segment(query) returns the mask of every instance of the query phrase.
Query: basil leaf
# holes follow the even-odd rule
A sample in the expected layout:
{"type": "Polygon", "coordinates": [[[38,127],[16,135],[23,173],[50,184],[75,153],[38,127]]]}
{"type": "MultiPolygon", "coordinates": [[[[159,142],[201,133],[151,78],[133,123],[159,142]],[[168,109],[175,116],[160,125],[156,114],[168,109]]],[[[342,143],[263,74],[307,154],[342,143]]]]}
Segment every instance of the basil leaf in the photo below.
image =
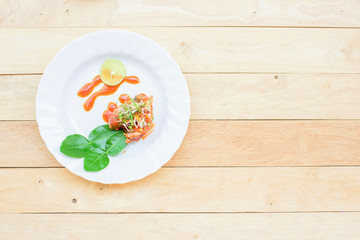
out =
{"type": "Polygon", "coordinates": [[[117,133],[117,131],[115,130],[110,129],[108,125],[107,124],[96,127],[93,131],[90,132],[89,137],[90,142],[93,147],[105,150],[105,145],[107,140],[113,135],[117,133]]]}
{"type": "Polygon", "coordinates": [[[107,141],[105,147],[106,145],[106,151],[110,156],[114,156],[118,154],[127,146],[126,139],[125,135],[122,133],[125,133],[121,130],[118,130],[116,134],[110,137],[107,141]]]}
{"type": "Polygon", "coordinates": [[[84,159],[84,168],[87,172],[88,171],[94,172],[99,171],[107,167],[109,163],[109,159],[107,155],[107,152],[101,149],[95,149],[97,148],[93,149],[87,154],[86,155],[84,159]]]}
{"type": "Polygon", "coordinates": [[[88,151],[92,148],[89,141],[83,136],[79,134],[74,134],[66,137],[63,141],[60,148],[60,151],[66,155],[71,157],[80,158],[84,157],[88,151]]]}

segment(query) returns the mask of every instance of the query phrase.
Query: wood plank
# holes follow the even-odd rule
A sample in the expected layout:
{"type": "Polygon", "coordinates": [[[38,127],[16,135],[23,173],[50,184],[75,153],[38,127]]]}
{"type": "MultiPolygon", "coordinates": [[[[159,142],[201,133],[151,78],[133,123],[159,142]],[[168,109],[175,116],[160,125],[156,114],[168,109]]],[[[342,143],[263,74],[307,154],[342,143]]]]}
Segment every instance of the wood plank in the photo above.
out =
{"type": "MultiPolygon", "coordinates": [[[[325,166],[348,165],[360,165],[360,121],[191,121],[183,143],[178,151],[166,166],[289,166],[325,166]]],[[[60,167],[59,164],[47,150],[44,143],[39,134],[36,122],[26,122],[0,121],[0,167],[60,167]]]]}
{"type": "Polygon", "coordinates": [[[314,239],[331,240],[345,239],[350,240],[358,240],[360,235],[360,213],[354,213],[274,213],[258,214],[254,213],[238,214],[4,214],[0,215],[0,238],[9,239],[47,240],[51,236],[56,236],[56,239],[116,239],[120,236],[124,239],[147,239],[151,240],[166,239],[200,239],[213,240],[217,239],[238,240],[252,239],[281,240],[288,240],[290,235],[292,240],[314,239]]]}
{"type": "Polygon", "coordinates": [[[360,84],[360,74],[272,74],[192,74],[185,77],[188,80],[192,103],[192,118],[197,119],[312,119],[360,119],[360,84]]]}
{"type": "MultiPolygon", "coordinates": [[[[282,28],[194,27],[124,27],[123,29],[137,32],[151,38],[167,49],[185,72],[246,72],[307,73],[359,73],[360,57],[360,29],[354,29],[282,28]]],[[[28,29],[0,29],[0,74],[27,73],[39,73],[43,72],[47,64],[62,47],[72,40],[86,33],[93,32],[104,28],[33,28],[28,29]]]]}
{"type": "MultiPolygon", "coordinates": [[[[359,108],[360,104],[360,74],[241,74],[185,74],[191,95],[191,119],[360,119],[360,114],[359,108]]],[[[0,120],[35,120],[35,106],[34,101],[41,76],[37,75],[2,75],[0,79],[0,84],[4,87],[0,96],[0,113],[0,120]]]]}
{"type": "Polygon", "coordinates": [[[360,167],[298,168],[281,167],[277,168],[258,167],[252,168],[164,168],[143,180],[123,185],[105,185],[87,181],[62,168],[54,168],[50,169],[42,168],[20,168],[0,169],[0,213],[75,212],[281,212],[322,211],[360,211],[360,167]]]}
{"type": "Polygon", "coordinates": [[[358,1],[331,0],[316,2],[309,0],[286,1],[276,0],[262,0],[256,1],[248,0],[242,1],[232,0],[214,1],[208,4],[198,1],[185,0],[181,1],[133,1],[129,0],[121,1],[56,1],[36,0],[29,1],[9,0],[0,1],[3,8],[0,14],[0,27],[57,27],[110,26],[295,26],[360,27],[360,5],[358,1]]]}

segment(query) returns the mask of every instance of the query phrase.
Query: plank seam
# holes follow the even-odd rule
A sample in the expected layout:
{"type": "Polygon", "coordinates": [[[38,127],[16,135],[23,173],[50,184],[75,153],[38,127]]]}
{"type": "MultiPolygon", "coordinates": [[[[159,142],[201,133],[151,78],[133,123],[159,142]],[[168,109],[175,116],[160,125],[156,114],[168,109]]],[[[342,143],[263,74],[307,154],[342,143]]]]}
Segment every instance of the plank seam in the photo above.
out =
{"type": "Polygon", "coordinates": [[[98,26],[61,26],[43,27],[3,27],[2,29],[12,30],[14,29],[18,30],[35,29],[77,29],[81,28],[86,29],[99,29],[101,28],[106,29],[137,28],[263,28],[286,29],[343,29],[356,30],[360,30],[360,27],[356,27],[344,26],[340,27],[334,26],[291,26],[277,25],[273,26],[245,25],[210,25],[212,26],[206,25],[154,25],[150,26],[136,25],[126,25],[122,26],[116,25],[100,25],[98,26]]]}
{"type": "MultiPolygon", "coordinates": [[[[186,72],[186,71],[182,73],[184,74],[203,75],[215,75],[213,74],[221,75],[225,75],[236,74],[240,75],[245,74],[262,75],[271,74],[294,75],[309,75],[313,74],[322,75],[359,75],[360,73],[360,72],[352,72],[354,73],[346,72],[340,72],[336,73],[332,72],[331,73],[323,72],[231,72],[233,71],[227,72],[186,72]]],[[[0,77],[3,76],[24,76],[28,75],[35,76],[41,76],[44,74],[42,73],[33,73],[29,72],[31,73],[0,73],[0,77]]]]}
{"type": "MultiPolygon", "coordinates": [[[[162,168],[175,169],[179,169],[200,168],[205,169],[209,168],[211,169],[218,168],[351,168],[356,168],[360,167],[360,165],[312,165],[292,166],[262,166],[248,165],[246,166],[162,166],[162,168]]],[[[66,169],[65,167],[61,166],[48,166],[28,167],[8,167],[4,166],[6,167],[0,167],[0,171],[2,169],[66,169]]]]}
{"type": "Polygon", "coordinates": [[[79,215],[84,214],[108,214],[127,215],[144,214],[142,215],[148,214],[157,215],[164,214],[168,215],[173,214],[181,214],[185,215],[198,214],[205,214],[203,215],[210,214],[326,214],[326,213],[330,214],[337,213],[341,214],[348,213],[360,213],[360,211],[294,211],[274,212],[252,211],[245,211],[243,212],[37,212],[15,213],[0,213],[0,215],[12,214],[17,215],[25,215],[40,214],[44,215],[49,214],[54,214],[58,215],[67,214],[75,214],[79,215]]]}
{"type": "MultiPolygon", "coordinates": [[[[360,120],[360,119],[190,119],[189,121],[193,122],[208,121],[230,122],[247,122],[251,121],[260,122],[260,121],[267,122],[286,121],[310,121],[308,122],[315,121],[338,121],[336,122],[345,121],[352,121],[356,122],[360,120]]],[[[36,122],[36,120],[34,119],[25,119],[21,120],[15,119],[14,120],[10,119],[0,119],[0,122],[36,122]]]]}

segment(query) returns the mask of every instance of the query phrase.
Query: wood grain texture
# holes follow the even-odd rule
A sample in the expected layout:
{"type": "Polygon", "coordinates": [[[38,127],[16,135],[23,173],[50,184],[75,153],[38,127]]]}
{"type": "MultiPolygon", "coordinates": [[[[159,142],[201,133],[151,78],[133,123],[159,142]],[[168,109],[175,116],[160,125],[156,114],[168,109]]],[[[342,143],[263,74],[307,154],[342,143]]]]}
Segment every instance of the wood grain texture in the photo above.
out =
{"type": "Polygon", "coordinates": [[[24,215],[10,214],[0,214],[0,238],[10,240],[14,239],[45,240],[54,235],[59,240],[64,239],[81,240],[86,239],[90,240],[107,239],[126,239],[141,240],[145,239],[154,240],[193,239],[216,240],[220,239],[235,240],[246,240],[250,239],[265,240],[288,240],[290,236],[292,240],[314,239],[331,240],[345,239],[350,240],[357,240],[360,233],[359,225],[360,221],[360,213],[269,213],[259,214],[244,213],[240,214],[28,214],[24,215]]]}
{"type": "Polygon", "coordinates": [[[229,0],[206,2],[202,1],[124,0],[94,1],[0,0],[0,181],[0,239],[162,239],[270,239],[283,240],[291,239],[358,240],[360,236],[360,86],[360,0],[296,0],[292,1],[272,0],[229,0]],[[103,29],[121,29],[137,32],[154,40],[170,52],[185,73],[191,95],[191,119],[188,132],[181,147],[166,166],[143,180],[123,185],[106,185],[86,181],[60,166],[47,150],[39,134],[35,120],[35,96],[39,80],[46,66],[59,50],[72,40],[84,34],[103,29]]]}
{"type": "MultiPolygon", "coordinates": [[[[360,104],[360,74],[185,74],[191,96],[191,119],[360,119],[360,114],[359,108],[360,104]]],[[[39,81],[41,77],[40,75],[2,75],[0,79],[0,86],[7,86],[2,89],[0,97],[0,120],[35,120],[35,98],[39,81]]]]}
{"type": "Polygon", "coordinates": [[[98,26],[294,26],[356,27],[360,27],[360,5],[358,1],[329,0],[317,2],[310,0],[284,1],[278,0],[264,0],[254,1],[250,0],[240,1],[234,0],[212,1],[208,3],[188,0],[178,1],[164,1],[160,0],[146,1],[117,0],[109,1],[42,1],[1,0],[0,2],[3,8],[0,14],[0,27],[80,27],[87,26],[91,27],[98,26]]]}
{"type": "MultiPolygon", "coordinates": [[[[360,29],[345,29],[281,28],[195,27],[132,27],[123,29],[140,33],[154,40],[170,52],[170,53],[179,64],[182,70],[186,72],[259,72],[264,73],[268,72],[281,73],[359,73],[360,57],[360,29]]],[[[29,29],[0,29],[0,74],[29,73],[42,73],[49,62],[59,50],[72,40],[86,33],[93,32],[104,28],[31,28],[29,29]]]]}
{"type": "Polygon", "coordinates": [[[298,168],[258,168],[247,168],[164,168],[142,180],[124,185],[104,185],[87,181],[62,168],[54,168],[50,169],[42,168],[22,168],[0,169],[0,201],[0,213],[73,212],[234,212],[281,212],[322,211],[360,211],[360,167],[298,168]]]}
{"type": "MultiPolygon", "coordinates": [[[[191,121],[187,134],[180,148],[166,166],[289,166],[325,166],[348,165],[360,165],[360,121],[191,121]]],[[[39,134],[36,122],[0,121],[0,167],[60,167],[60,165],[48,151],[39,134]]]]}

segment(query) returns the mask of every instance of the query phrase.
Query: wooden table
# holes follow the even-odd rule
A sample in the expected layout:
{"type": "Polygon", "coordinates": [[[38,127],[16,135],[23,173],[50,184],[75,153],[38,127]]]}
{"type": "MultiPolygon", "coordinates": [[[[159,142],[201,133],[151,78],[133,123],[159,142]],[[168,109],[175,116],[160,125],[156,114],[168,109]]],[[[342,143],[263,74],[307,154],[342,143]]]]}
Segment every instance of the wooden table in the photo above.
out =
{"type": "Polygon", "coordinates": [[[323,1],[304,0],[292,1],[271,0],[173,1],[99,1],[0,0],[0,121],[0,239],[257,239],[360,239],[360,5],[360,1],[329,0],[323,1]],[[156,173],[142,180],[124,185],[106,185],[90,182],[74,175],[62,167],[47,150],[39,134],[35,117],[35,97],[38,83],[47,64],[66,43],[86,33],[109,28],[131,30],[151,38],[167,49],[179,64],[184,73],[190,89],[192,114],[188,132],[181,147],[169,163],[156,173]]]}

